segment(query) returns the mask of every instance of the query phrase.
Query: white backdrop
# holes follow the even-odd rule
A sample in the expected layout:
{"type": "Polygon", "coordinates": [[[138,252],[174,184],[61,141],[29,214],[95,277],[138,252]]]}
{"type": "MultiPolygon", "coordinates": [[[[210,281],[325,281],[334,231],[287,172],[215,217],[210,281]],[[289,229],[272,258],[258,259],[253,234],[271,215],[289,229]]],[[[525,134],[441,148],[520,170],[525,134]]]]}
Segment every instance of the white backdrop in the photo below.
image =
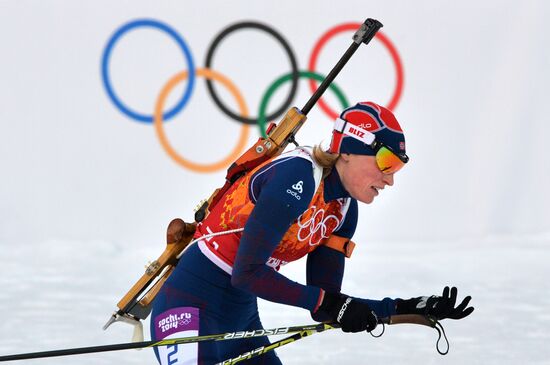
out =
{"type": "MultiPolygon", "coordinates": [[[[300,70],[306,70],[313,45],[326,30],[339,24],[377,17],[384,25],[383,31],[396,46],[404,67],[404,92],[394,111],[406,134],[410,163],[396,177],[394,187],[385,190],[372,205],[361,207],[356,241],[362,246],[349,263],[345,287],[352,294],[375,297],[430,294],[449,282],[477,298],[477,319],[451,324],[461,343],[451,350],[455,363],[528,358],[533,362],[548,355],[539,323],[550,324],[544,314],[532,328],[507,327],[495,319],[483,323],[483,317],[511,318],[540,315],[549,303],[540,295],[550,289],[543,278],[550,273],[548,266],[550,179],[545,87],[550,83],[550,35],[544,27],[550,8],[544,1],[461,1],[370,2],[352,1],[255,2],[191,1],[0,1],[0,257],[3,261],[0,304],[5,320],[0,322],[0,354],[125,341],[129,330],[121,327],[103,333],[98,330],[120,297],[140,274],[144,263],[161,253],[166,224],[176,215],[191,221],[194,206],[223,183],[224,172],[198,173],[178,166],[163,150],[151,124],[137,122],[122,114],[108,98],[101,77],[101,59],[108,40],[119,27],[132,20],[147,18],[168,24],[184,38],[198,67],[204,66],[206,50],[217,33],[234,22],[248,20],[262,22],[276,28],[292,45],[300,70]],[[504,330],[525,331],[531,337],[515,349],[496,339],[504,330]],[[472,337],[476,332],[491,338],[486,347],[472,337]],[[502,309],[506,300],[527,306],[502,309]]],[[[114,88],[124,103],[142,114],[151,114],[160,90],[172,75],[187,68],[182,52],[169,36],[151,28],[139,28],[124,35],[113,48],[109,70],[114,88]]],[[[241,125],[222,114],[207,92],[203,79],[198,78],[189,104],[164,126],[170,141],[181,155],[206,164],[222,159],[235,144],[241,125]]],[[[213,68],[229,77],[242,92],[252,115],[256,115],[261,96],[274,79],[290,70],[283,49],[271,38],[257,31],[242,31],[229,36],[216,53],[213,68]]],[[[359,364],[363,358],[398,361],[400,346],[406,346],[401,355],[419,361],[441,361],[432,354],[431,333],[412,347],[408,330],[400,330],[403,342],[391,347],[391,357],[381,348],[355,348],[351,340],[327,334],[279,352],[286,363],[304,363],[303,352],[315,353],[318,361],[332,362],[343,358],[359,364]],[[339,349],[322,354],[326,341],[336,343],[339,349]]],[[[379,41],[361,47],[336,81],[351,103],[369,99],[384,104],[390,100],[397,80],[391,57],[379,41]]],[[[297,139],[305,145],[330,140],[331,119],[315,107],[297,139]]],[[[326,74],[351,43],[352,32],[336,36],[322,50],[317,69],[326,74]]],[[[276,314],[281,307],[262,302],[265,324],[283,325],[289,321],[308,321],[307,315],[290,309],[283,322],[276,314]]],[[[125,353],[85,358],[92,363],[150,363],[150,354],[125,353]]],[[[302,107],[310,95],[307,82],[301,81],[293,105],[302,107]]],[[[303,264],[293,264],[285,272],[303,282],[303,264]]],[[[170,94],[169,107],[176,104],[183,92],[182,84],[170,94]]],[[[280,105],[289,88],[282,87],[270,105],[280,105]]],[[[236,111],[231,95],[221,91],[223,101],[236,111]]],[[[259,137],[256,128],[251,128],[250,145],[259,137]]],[[[329,94],[329,104],[339,110],[338,100],[329,94]]]]}

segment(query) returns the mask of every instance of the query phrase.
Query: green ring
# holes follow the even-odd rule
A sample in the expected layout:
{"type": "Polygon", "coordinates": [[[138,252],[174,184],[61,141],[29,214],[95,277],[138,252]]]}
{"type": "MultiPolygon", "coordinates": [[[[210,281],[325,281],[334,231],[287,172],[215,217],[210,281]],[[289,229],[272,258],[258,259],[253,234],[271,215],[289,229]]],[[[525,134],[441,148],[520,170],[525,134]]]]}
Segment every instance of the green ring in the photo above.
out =
{"type": "MultiPolygon", "coordinates": [[[[258,125],[260,129],[260,133],[262,137],[266,138],[266,112],[268,103],[276,90],[282,85],[292,79],[292,73],[288,73],[275,80],[269,87],[265,93],[261,101],[258,116],[258,125]]],[[[332,83],[328,86],[334,93],[342,105],[342,109],[348,108],[349,104],[341,89],[336,84],[332,83]]],[[[313,79],[317,81],[321,82],[325,79],[324,75],[318,73],[306,71],[299,71],[299,78],[313,79]]]]}

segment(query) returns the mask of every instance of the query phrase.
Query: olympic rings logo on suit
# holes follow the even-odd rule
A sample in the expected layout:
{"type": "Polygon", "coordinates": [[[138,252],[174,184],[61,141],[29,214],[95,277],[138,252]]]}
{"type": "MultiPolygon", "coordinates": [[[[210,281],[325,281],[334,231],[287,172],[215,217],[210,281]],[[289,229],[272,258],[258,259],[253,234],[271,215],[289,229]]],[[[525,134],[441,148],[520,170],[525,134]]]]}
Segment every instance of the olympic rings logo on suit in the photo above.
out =
{"type": "MultiPolygon", "coordinates": [[[[360,27],[361,23],[345,23],[331,28],[322,35],[314,46],[309,60],[307,72],[299,70],[294,53],[288,41],[272,27],[262,23],[249,21],[235,23],[223,29],[214,39],[208,48],[204,68],[196,68],[190,48],[182,36],[170,26],[158,20],[150,19],[137,19],[124,24],[115,31],[108,41],[102,54],[101,67],[101,74],[104,87],[109,98],[118,110],[131,119],[139,122],[153,124],[162,147],[174,161],[185,168],[201,173],[213,172],[226,168],[245,151],[249,135],[249,125],[258,124],[261,133],[264,137],[266,120],[276,120],[292,105],[300,78],[308,79],[311,92],[315,91],[318,82],[322,82],[325,76],[315,71],[320,52],[326,43],[337,34],[344,32],[354,32],[360,27]],[[142,114],[127,106],[117,95],[112,85],[109,69],[111,55],[115,45],[126,33],[141,27],[156,29],[166,34],[175,41],[181,49],[188,68],[172,76],[162,88],[157,98],[153,114],[142,114]],[[233,32],[244,29],[252,29],[262,31],[272,36],[284,49],[288,57],[291,71],[275,80],[266,90],[261,100],[257,118],[250,117],[248,108],[240,91],[228,77],[211,69],[212,61],[216,50],[224,39],[233,32]],[[184,158],[171,146],[164,131],[163,123],[171,119],[187,105],[195,86],[197,76],[205,78],[208,92],[219,109],[230,118],[242,123],[240,134],[237,143],[228,156],[217,162],[206,164],[197,163],[184,158]],[[267,107],[271,98],[277,89],[287,82],[291,83],[290,91],[284,102],[271,115],[266,115],[267,107]],[[226,88],[237,102],[239,113],[234,113],[222,102],[212,82],[216,81],[226,88]],[[186,80],[188,81],[180,101],[168,111],[163,109],[170,93],[177,85],[186,80]]],[[[396,48],[387,36],[379,30],[375,37],[389,51],[396,73],[396,82],[392,96],[386,107],[391,110],[395,109],[402,95],[404,74],[401,59],[396,48]]],[[[329,88],[335,94],[343,109],[348,107],[349,103],[341,90],[336,84],[332,83],[329,88]]],[[[330,108],[321,98],[317,103],[331,121],[336,119],[339,113],[330,108]]]]}
{"type": "Polygon", "coordinates": [[[325,233],[329,230],[328,226],[331,219],[333,222],[333,229],[340,224],[340,220],[336,216],[332,214],[325,216],[325,209],[317,209],[317,206],[312,206],[298,218],[298,222],[297,223],[300,228],[297,235],[299,241],[304,241],[309,239],[309,245],[314,246],[318,245],[322,239],[330,237],[325,233]],[[314,212],[310,219],[302,221],[302,217],[310,211],[314,212]],[[303,233],[306,234],[304,238],[303,233]]]}

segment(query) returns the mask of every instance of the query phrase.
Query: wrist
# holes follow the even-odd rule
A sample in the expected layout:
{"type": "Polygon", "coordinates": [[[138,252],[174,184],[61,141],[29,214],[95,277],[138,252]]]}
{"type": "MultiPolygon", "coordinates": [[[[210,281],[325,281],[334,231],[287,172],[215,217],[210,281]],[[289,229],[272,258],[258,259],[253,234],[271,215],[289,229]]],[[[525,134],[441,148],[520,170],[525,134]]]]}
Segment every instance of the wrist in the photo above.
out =
{"type": "Polygon", "coordinates": [[[323,298],[318,310],[321,311],[334,315],[335,311],[337,311],[338,307],[338,305],[344,295],[338,293],[324,292],[323,298]]]}
{"type": "Polygon", "coordinates": [[[419,298],[404,299],[398,298],[395,301],[395,310],[396,314],[419,314],[420,312],[419,308],[417,308],[417,304],[419,303],[419,298]]]}

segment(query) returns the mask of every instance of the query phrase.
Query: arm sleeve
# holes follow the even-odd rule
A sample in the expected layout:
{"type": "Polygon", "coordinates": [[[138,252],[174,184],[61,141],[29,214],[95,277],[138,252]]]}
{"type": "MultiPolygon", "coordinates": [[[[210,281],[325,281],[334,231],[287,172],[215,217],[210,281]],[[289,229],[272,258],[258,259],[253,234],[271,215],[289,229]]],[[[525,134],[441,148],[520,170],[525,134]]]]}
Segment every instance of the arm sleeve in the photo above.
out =
{"type": "MultiPolygon", "coordinates": [[[[339,293],[341,288],[345,266],[345,254],[328,247],[321,246],[308,254],[306,278],[308,284],[318,286],[328,292],[339,293]]],[[[356,229],[358,212],[357,201],[353,199],[343,222],[339,228],[332,234],[342,237],[351,239],[356,229]]]]}
{"type": "Polygon", "coordinates": [[[231,281],[233,286],[251,292],[262,299],[312,310],[317,306],[320,296],[320,288],[312,285],[302,285],[287,278],[270,267],[266,263],[290,226],[307,207],[314,193],[315,185],[312,173],[311,162],[301,158],[293,158],[263,171],[262,176],[258,175],[252,178],[253,183],[262,186],[250,186],[250,192],[254,196],[255,206],[248,219],[242,235],[234,264],[231,281]],[[294,195],[287,193],[288,189],[301,180],[303,189],[299,199],[294,195]]]}
{"type": "MultiPolygon", "coordinates": [[[[345,254],[328,247],[321,246],[308,254],[306,276],[308,285],[317,286],[328,292],[337,293],[341,292],[341,287],[345,265],[345,254]]],[[[312,319],[319,322],[332,320],[328,314],[321,311],[310,310],[312,319]]]]}
{"type": "MultiPolygon", "coordinates": [[[[328,247],[321,246],[308,255],[307,268],[307,284],[317,286],[328,292],[337,293],[341,292],[341,288],[345,266],[345,254],[328,247]]],[[[352,200],[348,212],[344,221],[339,229],[334,234],[338,236],[351,239],[355,232],[358,220],[358,208],[356,200],[352,200]]],[[[384,318],[395,314],[395,301],[389,297],[382,300],[377,300],[358,298],[354,299],[368,304],[371,309],[376,313],[378,317],[384,318]]],[[[311,314],[313,319],[320,322],[332,319],[325,313],[319,311],[311,314]]]]}
{"type": "MultiPolygon", "coordinates": [[[[308,254],[306,276],[308,285],[317,286],[328,292],[335,293],[340,293],[345,267],[345,255],[341,252],[325,246],[320,246],[315,250],[308,254]]],[[[332,234],[351,239],[356,229],[358,209],[357,208],[357,201],[353,199],[343,222],[339,228],[332,234]]],[[[320,311],[315,312],[311,310],[311,315],[313,319],[320,322],[332,319],[327,314],[320,311]]]]}

